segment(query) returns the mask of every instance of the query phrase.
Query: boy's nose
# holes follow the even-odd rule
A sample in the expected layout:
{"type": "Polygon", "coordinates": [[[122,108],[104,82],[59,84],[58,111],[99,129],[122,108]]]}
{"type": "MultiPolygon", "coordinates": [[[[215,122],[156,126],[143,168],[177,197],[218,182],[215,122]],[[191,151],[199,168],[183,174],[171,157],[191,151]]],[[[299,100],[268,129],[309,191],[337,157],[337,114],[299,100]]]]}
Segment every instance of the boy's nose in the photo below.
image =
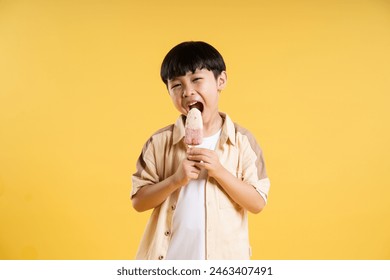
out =
{"type": "Polygon", "coordinates": [[[183,95],[182,93],[183,98],[188,97],[192,95],[194,95],[195,92],[194,91],[192,87],[184,87],[183,90],[183,95]]]}

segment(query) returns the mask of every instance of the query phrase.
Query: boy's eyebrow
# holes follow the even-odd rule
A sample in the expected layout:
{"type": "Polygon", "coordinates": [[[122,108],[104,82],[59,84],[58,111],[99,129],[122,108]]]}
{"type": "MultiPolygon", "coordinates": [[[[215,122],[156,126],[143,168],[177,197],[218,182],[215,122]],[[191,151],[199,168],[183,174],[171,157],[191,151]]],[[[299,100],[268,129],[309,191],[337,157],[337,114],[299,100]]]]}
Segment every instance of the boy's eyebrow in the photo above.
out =
{"type": "Polygon", "coordinates": [[[177,76],[172,78],[173,79],[168,79],[168,81],[172,82],[177,81],[181,78],[179,77],[184,77],[185,75],[181,76],[177,76]]]}
{"type": "Polygon", "coordinates": [[[189,71],[184,75],[173,77],[172,79],[168,79],[167,81],[172,82],[174,82],[178,80],[182,77],[186,76],[188,74],[193,75],[197,74],[201,74],[201,72],[202,74],[201,69],[195,69],[195,71],[189,71]]]}
{"type": "Polygon", "coordinates": [[[178,80],[176,76],[175,78],[169,79],[168,78],[168,82],[172,83],[177,81],[178,80]]]}

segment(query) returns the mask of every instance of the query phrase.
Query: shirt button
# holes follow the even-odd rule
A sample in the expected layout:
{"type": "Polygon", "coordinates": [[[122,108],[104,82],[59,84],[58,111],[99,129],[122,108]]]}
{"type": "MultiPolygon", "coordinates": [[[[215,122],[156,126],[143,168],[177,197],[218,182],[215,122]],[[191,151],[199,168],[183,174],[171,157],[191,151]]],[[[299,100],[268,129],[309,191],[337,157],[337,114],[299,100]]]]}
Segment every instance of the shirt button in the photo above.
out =
{"type": "Polygon", "coordinates": [[[163,260],[164,258],[165,257],[161,255],[157,258],[160,260],[163,260]]]}
{"type": "Polygon", "coordinates": [[[165,236],[169,236],[170,235],[170,231],[166,231],[165,234],[165,236]]]}
{"type": "Polygon", "coordinates": [[[172,205],[171,208],[173,210],[177,209],[176,208],[176,205],[172,205]]]}

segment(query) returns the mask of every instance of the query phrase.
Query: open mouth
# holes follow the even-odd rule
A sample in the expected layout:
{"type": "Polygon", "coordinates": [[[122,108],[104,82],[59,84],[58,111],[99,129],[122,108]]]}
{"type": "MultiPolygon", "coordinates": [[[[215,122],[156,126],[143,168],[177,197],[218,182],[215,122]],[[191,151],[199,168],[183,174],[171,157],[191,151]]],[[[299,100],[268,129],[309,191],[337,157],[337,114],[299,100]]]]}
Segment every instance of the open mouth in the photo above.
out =
{"type": "Polygon", "coordinates": [[[200,102],[193,102],[195,103],[191,103],[189,106],[189,108],[190,110],[194,108],[198,109],[200,112],[203,112],[204,107],[202,103],[200,102]]]}

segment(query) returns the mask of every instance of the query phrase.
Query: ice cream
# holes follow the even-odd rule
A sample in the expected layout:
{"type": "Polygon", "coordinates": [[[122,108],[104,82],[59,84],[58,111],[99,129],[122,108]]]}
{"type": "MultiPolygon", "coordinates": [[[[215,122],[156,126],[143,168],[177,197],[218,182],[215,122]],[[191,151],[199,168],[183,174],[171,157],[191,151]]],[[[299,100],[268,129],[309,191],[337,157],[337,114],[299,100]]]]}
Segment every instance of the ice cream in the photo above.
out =
{"type": "Polygon", "coordinates": [[[184,140],[187,145],[198,145],[202,143],[203,137],[203,122],[201,112],[196,108],[192,108],[188,113],[187,115],[185,127],[185,138],[184,140]]]}

